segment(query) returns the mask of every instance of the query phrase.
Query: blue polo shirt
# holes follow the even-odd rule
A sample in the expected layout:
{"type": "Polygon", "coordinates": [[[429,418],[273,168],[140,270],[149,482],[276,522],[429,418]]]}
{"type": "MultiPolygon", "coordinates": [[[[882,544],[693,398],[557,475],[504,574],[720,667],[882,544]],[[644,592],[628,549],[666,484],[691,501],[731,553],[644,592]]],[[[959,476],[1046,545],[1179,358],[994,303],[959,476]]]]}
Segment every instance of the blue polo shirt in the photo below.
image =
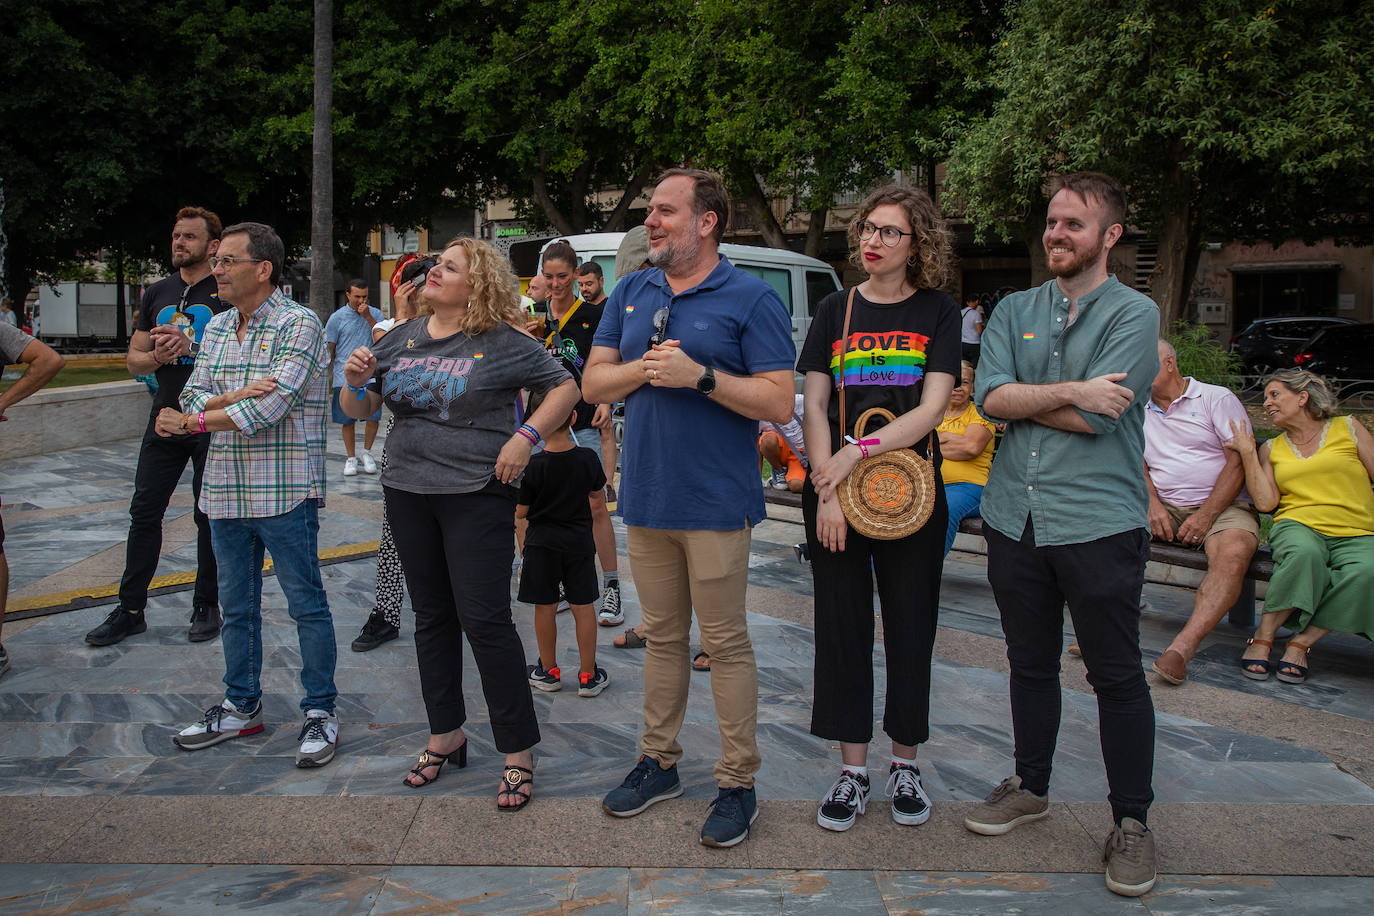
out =
{"type": "MultiPolygon", "coordinates": [[[[737,414],[693,390],[658,388],[645,384],[625,399],[625,432],[621,452],[619,508],[627,525],[660,529],[733,530],[751,526],[766,517],[757,454],[758,419],[737,414]]],[[[606,305],[592,345],[617,349],[623,362],[638,360],[647,350],[656,311],[669,306],[666,338],[680,340],[683,352],[697,362],[736,376],[792,368],[796,356],[789,321],[779,296],[767,283],[735,268],[724,257],[699,286],[674,295],[661,269],[644,269],[619,280],[606,305]]]]}

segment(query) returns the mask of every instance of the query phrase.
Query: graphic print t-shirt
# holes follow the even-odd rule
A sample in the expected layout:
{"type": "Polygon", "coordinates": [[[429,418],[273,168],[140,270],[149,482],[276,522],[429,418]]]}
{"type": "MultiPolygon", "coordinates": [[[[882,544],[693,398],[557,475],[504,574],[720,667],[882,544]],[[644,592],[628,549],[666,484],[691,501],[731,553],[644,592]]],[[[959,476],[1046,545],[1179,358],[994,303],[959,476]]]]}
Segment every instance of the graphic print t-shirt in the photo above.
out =
{"type": "MultiPolygon", "coordinates": [[[[218,284],[211,274],[188,288],[178,271],[147,288],[142,297],[136,322],[136,330],[147,332],[160,325],[179,326],[198,345],[212,316],[232,307],[218,299],[218,284]]],[[[180,410],[179,397],[194,368],[195,356],[187,355],[167,364],[156,371],[158,390],[153,399],[152,410],[154,415],[166,406],[180,410]]]]}
{"type": "Polygon", "coordinates": [[[516,430],[516,394],[523,388],[542,393],[568,379],[568,372],[542,348],[542,343],[505,324],[498,324],[486,332],[470,338],[461,332],[437,340],[429,336],[425,317],[400,324],[372,347],[378,363],[369,388],[380,393],[397,419],[387,442],[387,466],[381,477],[383,484],[412,493],[465,493],[479,491],[493,478],[497,455],[516,430]]]}
{"type": "MultiPolygon", "coordinates": [[[[835,291],[821,301],[796,365],[799,372],[825,372],[837,386],[830,399],[829,412],[833,453],[841,446],[844,433],[852,434],[855,423],[868,408],[883,407],[898,417],[919,405],[926,372],[941,372],[960,377],[960,319],[958,305],[944,292],[921,290],[897,303],[871,303],[856,291],[847,342],[842,340],[848,291],[835,291]],[[842,432],[839,427],[840,396],[838,386],[842,372],[845,386],[846,421],[851,429],[842,432]]],[[[867,432],[877,431],[885,421],[880,418],[870,422],[867,432]]],[[[917,452],[926,453],[923,441],[916,446],[917,452]]]]}
{"type": "MultiPolygon", "coordinates": [[[[581,388],[582,376],[596,330],[603,314],[603,307],[581,302],[557,334],[546,334],[546,339],[551,338],[547,344],[552,355],[561,360],[581,388]]],[[[580,398],[576,408],[577,417],[573,425],[573,430],[583,430],[591,426],[594,407],[580,398]]],[[[551,333],[558,327],[558,322],[550,317],[548,327],[551,333]]]]}

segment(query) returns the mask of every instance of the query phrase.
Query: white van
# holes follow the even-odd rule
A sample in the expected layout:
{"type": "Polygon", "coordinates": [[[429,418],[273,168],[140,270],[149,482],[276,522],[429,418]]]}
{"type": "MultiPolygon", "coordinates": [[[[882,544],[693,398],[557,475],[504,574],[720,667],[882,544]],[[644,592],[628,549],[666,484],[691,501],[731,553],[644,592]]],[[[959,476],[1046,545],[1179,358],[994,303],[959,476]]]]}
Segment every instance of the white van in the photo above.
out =
{"type": "MultiPolygon", "coordinates": [[[[747,245],[721,244],[719,250],[733,265],[767,282],[778,293],[791,320],[793,340],[798,353],[804,343],[815,308],[824,296],[840,288],[840,282],[834,270],[824,261],[787,250],[747,245]]],[[[570,243],[582,262],[595,261],[603,270],[606,294],[610,294],[616,283],[614,272],[616,254],[625,232],[608,232],[561,237],[570,243]]],[[[542,238],[512,243],[509,257],[516,271],[522,278],[532,276],[537,268],[542,250],[556,238],[542,238]]]]}

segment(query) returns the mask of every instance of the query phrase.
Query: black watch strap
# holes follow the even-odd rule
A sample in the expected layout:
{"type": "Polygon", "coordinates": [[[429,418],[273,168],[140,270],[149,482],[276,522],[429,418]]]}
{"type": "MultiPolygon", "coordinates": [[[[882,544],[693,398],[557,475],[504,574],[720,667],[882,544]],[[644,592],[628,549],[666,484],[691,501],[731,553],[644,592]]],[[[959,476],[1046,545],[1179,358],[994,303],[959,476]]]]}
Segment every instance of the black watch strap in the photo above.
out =
{"type": "Polygon", "coordinates": [[[703,395],[708,396],[713,393],[716,387],[716,379],[714,371],[712,367],[706,366],[702,376],[698,381],[696,385],[696,390],[703,395]]]}

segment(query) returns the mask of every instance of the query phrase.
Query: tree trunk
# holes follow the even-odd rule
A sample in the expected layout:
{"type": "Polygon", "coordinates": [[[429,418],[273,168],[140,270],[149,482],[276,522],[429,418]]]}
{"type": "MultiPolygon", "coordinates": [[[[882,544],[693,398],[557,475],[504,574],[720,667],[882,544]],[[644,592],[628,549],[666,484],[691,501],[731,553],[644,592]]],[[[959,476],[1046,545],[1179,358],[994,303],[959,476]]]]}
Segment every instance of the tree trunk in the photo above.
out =
{"type": "Polygon", "coordinates": [[[634,203],[639,197],[648,179],[653,167],[648,165],[641,167],[631,175],[624,188],[622,196],[605,223],[604,230],[608,232],[624,231],[628,220],[629,211],[634,203]]]}
{"type": "Polygon", "coordinates": [[[1174,322],[1183,318],[1197,265],[1200,234],[1195,206],[1190,198],[1166,207],[1162,219],[1158,247],[1158,260],[1150,278],[1151,295],[1160,310],[1161,331],[1167,331],[1174,322]]]}
{"type": "Polygon", "coordinates": [[[570,209],[569,220],[570,229],[568,234],[580,234],[586,231],[588,221],[587,212],[587,203],[588,185],[591,167],[585,160],[575,171],[569,186],[570,209]]]}
{"type": "Polygon", "coordinates": [[[768,246],[781,249],[789,248],[781,226],[774,215],[770,203],[756,177],[750,173],[739,179],[745,191],[744,203],[757,224],[763,238],[768,246]]]}
{"type": "Polygon", "coordinates": [[[824,245],[824,235],[829,209],[826,205],[810,210],[807,230],[805,240],[804,253],[811,257],[820,258],[824,245]]]}
{"type": "Polygon", "coordinates": [[[125,249],[121,242],[116,248],[116,343],[122,347],[127,347],[129,342],[128,325],[126,317],[125,260],[125,249]]]}
{"type": "Polygon", "coordinates": [[[334,307],[332,135],[333,0],[314,0],[314,107],[312,165],[312,195],[310,305],[323,322],[327,320],[334,307]]]}
{"type": "Polygon", "coordinates": [[[548,190],[547,183],[547,175],[544,167],[541,161],[541,166],[533,170],[531,177],[531,184],[533,200],[541,209],[549,221],[560,234],[568,235],[575,234],[568,219],[557,207],[548,190]]]}

